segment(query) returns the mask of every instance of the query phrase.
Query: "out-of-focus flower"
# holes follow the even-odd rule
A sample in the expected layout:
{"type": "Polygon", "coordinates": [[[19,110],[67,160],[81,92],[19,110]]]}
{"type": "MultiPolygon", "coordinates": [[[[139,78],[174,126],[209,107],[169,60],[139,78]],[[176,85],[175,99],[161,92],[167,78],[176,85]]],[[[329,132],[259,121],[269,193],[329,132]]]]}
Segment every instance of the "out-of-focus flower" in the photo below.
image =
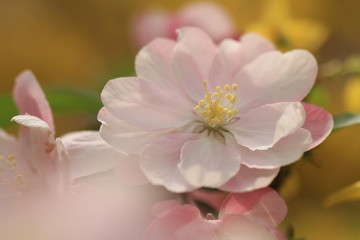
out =
{"type": "Polygon", "coordinates": [[[328,34],[328,29],[322,24],[314,20],[308,19],[298,19],[293,17],[290,10],[290,0],[270,0],[265,7],[260,21],[251,24],[247,27],[246,31],[253,31],[261,34],[269,39],[277,45],[280,49],[285,50],[296,48],[303,48],[312,51],[316,51],[326,41],[328,34]]]}
{"type": "Polygon", "coordinates": [[[14,98],[19,110],[20,114],[27,114],[14,117],[12,120],[22,125],[17,139],[1,130],[1,144],[0,148],[1,170],[0,174],[1,178],[1,204],[3,208],[6,201],[13,202],[23,195],[44,192],[55,192],[63,190],[69,186],[68,168],[69,160],[67,155],[60,140],[54,138],[54,127],[51,110],[38,84],[30,72],[23,72],[17,79],[14,91],[14,98]]]}
{"type": "Polygon", "coordinates": [[[173,14],[168,13],[160,10],[156,10],[145,12],[138,16],[135,20],[132,27],[133,37],[137,45],[140,47],[144,46],[152,40],[158,37],[163,37],[176,39],[176,29],[185,26],[194,26],[202,29],[209,34],[210,37],[216,42],[218,42],[225,38],[236,37],[236,31],[233,23],[229,16],[218,6],[212,3],[206,2],[199,2],[197,3],[192,3],[184,7],[177,12],[173,14]]]}
{"type": "Polygon", "coordinates": [[[352,184],[338,190],[326,197],[323,203],[324,206],[329,207],[333,206],[333,205],[345,202],[355,201],[359,201],[360,199],[360,181],[359,181],[352,184]]]}
{"type": "Polygon", "coordinates": [[[228,191],[247,191],[267,186],[277,174],[280,167],[291,163],[300,158],[304,151],[311,149],[323,141],[332,129],[333,123],[331,115],[319,107],[299,102],[306,96],[314,83],[317,71],[317,64],[312,55],[306,51],[298,50],[283,54],[275,50],[272,44],[256,34],[244,34],[240,42],[228,39],[216,46],[208,35],[196,28],[185,28],[180,30],[178,42],[166,39],[157,39],[142,49],[136,59],[136,67],[137,77],[121,78],[109,81],[102,92],[102,100],[105,107],[99,112],[99,119],[102,123],[100,134],[111,145],[120,150],[140,155],[140,164],[147,178],[155,185],[163,185],[168,189],[175,192],[189,191],[201,187],[219,188],[228,191]]]}
{"type": "Polygon", "coordinates": [[[51,110],[45,96],[35,78],[31,72],[27,71],[18,76],[14,89],[14,99],[19,109],[20,115],[16,116],[11,119],[21,125],[18,139],[9,135],[1,130],[0,169],[2,199],[11,201],[18,198],[22,195],[43,193],[54,193],[54,195],[61,195],[59,191],[64,191],[69,190],[71,182],[77,178],[108,170],[114,167],[121,158],[126,158],[125,154],[115,151],[101,139],[98,132],[82,132],[74,133],[72,138],[66,137],[64,139],[69,151],[66,150],[62,141],[60,138],[55,139],[55,129],[51,110]],[[80,146],[74,141],[74,136],[81,138],[86,134],[88,140],[87,143],[80,146]],[[99,159],[98,153],[102,155],[102,159],[99,159]]]}
{"type": "Polygon", "coordinates": [[[150,214],[146,214],[157,199],[163,199],[164,194],[151,187],[135,187],[140,183],[145,183],[144,178],[137,163],[138,159],[135,155],[127,155],[114,149],[103,141],[97,131],[84,131],[71,133],[56,139],[51,109],[39,85],[31,72],[27,71],[18,76],[14,89],[14,98],[21,115],[16,116],[12,119],[21,125],[18,139],[0,130],[0,209],[1,213],[0,224],[0,239],[30,239],[48,240],[66,239],[73,240],[86,239],[91,240],[110,239],[135,239],[147,225],[151,219],[150,214]],[[125,177],[118,174],[124,172],[124,167],[128,173],[125,177]]]}
{"type": "Polygon", "coordinates": [[[276,228],[280,222],[282,222],[286,214],[287,210],[286,204],[276,192],[269,188],[265,188],[251,192],[232,194],[225,200],[220,210],[218,220],[212,214],[207,214],[205,218],[201,216],[200,211],[195,207],[191,205],[182,205],[175,201],[162,202],[154,207],[153,213],[156,217],[145,233],[145,240],[182,240],[189,239],[214,240],[237,239],[250,239],[255,240],[266,239],[273,240],[286,239],[276,228]]]}

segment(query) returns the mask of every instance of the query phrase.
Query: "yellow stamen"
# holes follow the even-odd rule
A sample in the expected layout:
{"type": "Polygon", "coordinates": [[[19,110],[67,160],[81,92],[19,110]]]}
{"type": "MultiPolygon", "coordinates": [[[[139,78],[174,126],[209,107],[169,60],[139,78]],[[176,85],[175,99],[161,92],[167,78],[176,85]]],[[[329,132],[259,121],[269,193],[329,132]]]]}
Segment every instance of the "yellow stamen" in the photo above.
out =
{"type": "Polygon", "coordinates": [[[206,81],[204,81],[204,85],[206,92],[204,98],[199,101],[197,106],[194,107],[194,109],[198,115],[202,117],[204,122],[207,127],[212,128],[216,128],[232,119],[233,116],[240,112],[236,109],[232,107],[236,102],[236,95],[234,92],[238,86],[236,83],[231,86],[227,84],[222,88],[220,86],[216,86],[216,91],[211,94],[208,90],[206,81]]]}

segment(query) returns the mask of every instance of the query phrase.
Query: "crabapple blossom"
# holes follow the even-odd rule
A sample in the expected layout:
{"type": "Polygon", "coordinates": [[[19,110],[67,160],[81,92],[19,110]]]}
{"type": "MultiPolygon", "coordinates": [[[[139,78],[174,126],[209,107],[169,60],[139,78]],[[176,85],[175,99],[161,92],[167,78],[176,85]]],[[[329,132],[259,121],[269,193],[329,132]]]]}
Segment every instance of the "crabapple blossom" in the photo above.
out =
{"type": "Polygon", "coordinates": [[[158,38],[140,50],[136,58],[136,77],[124,77],[111,80],[106,84],[101,96],[104,106],[99,113],[98,118],[102,123],[100,133],[105,141],[119,150],[140,155],[140,164],[144,173],[151,183],[165,186],[169,191],[180,192],[190,191],[202,187],[218,188],[223,190],[237,192],[248,191],[267,186],[277,174],[280,167],[292,163],[300,158],[304,152],[320,144],[329,134],[333,125],[332,116],[320,107],[301,102],[313,86],[317,72],[317,64],[315,58],[306,50],[295,50],[284,53],[276,50],[270,42],[255,34],[244,34],[239,41],[227,39],[216,45],[205,32],[197,28],[188,27],[178,30],[178,40],[158,38]]]}
{"type": "Polygon", "coordinates": [[[101,139],[99,133],[95,131],[88,131],[71,133],[63,138],[55,138],[55,129],[51,110],[46,98],[34,76],[30,71],[25,71],[17,77],[13,93],[15,102],[18,107],[20,115],[13,117],[12,120],[20,125],[20,129],[18,138],[13,137],[2,130],[0,132],[0,161],[1,199],[6,199],[10,201],[23,195],[44,192],[59,195],[61,191],[66,191],[70,189],[72,183],[75,179],[111,169],[115,167],[119,160],[126,158],[125,154],[114,150],[101,139]],[[86,141],[78,141],[82,138],[86,138],[86,141]],[[102,157],[101,161],[99,158],[99,153],[102,157]]]}
{"type": "Polygon", "coordinates": [[[1,213],[0,224],[0,239],[27,239],[52,240],[62,239],[77,240],[82,239],[95,240],[104,239],[115,240],[132,238],[133,234],[139,234],[141,225],[144,229],[147,223],[145,213],[161,194],[156,194],[150,187],[138,189],[133,185],[146,182],[137,163],[137,155],[129,155],[115,150],[103,141],[97,131],[83,131],[70,133],[60,138],[55,138],[55,131],[51,109],[40,87],[33,74],[29,71],[25,71],[17,77],[13,95],[21,115],[16,116],[11,119],[20,125],[20,130],[17,138],[0,129],[0,209],[1,213]],[[127,176],[118,177],[117,173],[126,172],[121,168],[127,168],[127,176]],[[110,179],[116,184],[116,188],[110,185],[110,179]],[[108,179],[99,183],[99,178],[108,179]],[[107,193],[110,188],[112,194],[107,193]]]}

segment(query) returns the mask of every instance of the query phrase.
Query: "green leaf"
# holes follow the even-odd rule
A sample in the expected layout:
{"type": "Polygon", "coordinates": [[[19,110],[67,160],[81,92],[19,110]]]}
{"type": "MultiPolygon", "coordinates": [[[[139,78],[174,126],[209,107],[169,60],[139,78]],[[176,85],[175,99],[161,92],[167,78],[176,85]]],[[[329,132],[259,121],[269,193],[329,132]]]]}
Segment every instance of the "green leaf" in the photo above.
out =
{"type": "Polygon", "coordinates": [[[334,126],[333,131],[334,131],[350,126],[360,123],[360,115],[358,114],[347,112],[345,113],[338,114],[333,116],[334,120],[334,126]]]}
{"type": "Polygon", "coordinates": [[[15,104],[10,94],[5,94],[7,95],[1,95],[0,98],[0,127],[2,128],[6,128],[13,124],[10,120],[12,120],[10,119],[16,115],[17,115],[17,109],[15,104]]]}
{"type": "MultiPolygon", "coordinates": [[[[84,112],[96,116],[98,112],[102,106],[100,99],[100,94],[92,91],[79,89],[70,88],[66,88],[55,88],[44,92],[46,96],[52,109],[54,115],[67,114],[77,112],[84,112]]],[[[16,106],[10,94],[0,96],[0,128],[8,128],[12,124],[10,121],[12,117],[18,114],[16,106]]]]}
{"type": "Polygon", "coordinates": [[[79,112],[79,111],[88,113],[95,114],[99,111],[102,106],[100,99],[100,93],[98,93],[91,91],[79,89],[69,88],[56,88],[58,89],[53,89],[45,92],[47,98],[54,114],[59,114],[73,112],[79,112]]]}

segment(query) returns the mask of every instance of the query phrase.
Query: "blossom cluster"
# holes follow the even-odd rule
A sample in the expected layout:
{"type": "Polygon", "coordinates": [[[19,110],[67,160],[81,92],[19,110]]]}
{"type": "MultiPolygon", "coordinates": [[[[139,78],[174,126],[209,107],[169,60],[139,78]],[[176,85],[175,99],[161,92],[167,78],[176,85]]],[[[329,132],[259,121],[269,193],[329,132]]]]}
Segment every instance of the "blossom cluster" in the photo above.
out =
{"type": "MultiPolygon", "coordinates": [[[[205,240],[250,239],[282,240],[287,238],[277,228],[286,215],[286,204],[276,191],[268,187],[283,167],[297,161],[304,153],[320,144],[331,132],[333,125],[332,116],[322,108],[302,101],[314,85],[318,68],[315,58],[307,50],[295,50],[282,53],[268,40],[254,33],[243,34],[239,39],[214,37],[197,27],[182,27],[177,30],[177,39],[157,38],[151,41],[140,50],[135,59],[136,76],[113,79],[108,82],[101,93],[103,107],[97,115],[101,125],[99,131],[78,131],[56,138],[52,111],[34,75],[29,71],[22,72],[16,79],[13,96],[20,114],[11,119],[20,126],[18,136],[14,137],[1,129],[0,134],[0,210],[3,217],[0,229],[0,239],[21,239],[25,237],[40,240],[68,239],[73,240],[111,240],[115,239],[170,240],[200,239],[205,240]],[[201,208],[199,202],[207,208],[201,208]]],[[[185,20],[193,15],[180,14],[185,20]]]]}

